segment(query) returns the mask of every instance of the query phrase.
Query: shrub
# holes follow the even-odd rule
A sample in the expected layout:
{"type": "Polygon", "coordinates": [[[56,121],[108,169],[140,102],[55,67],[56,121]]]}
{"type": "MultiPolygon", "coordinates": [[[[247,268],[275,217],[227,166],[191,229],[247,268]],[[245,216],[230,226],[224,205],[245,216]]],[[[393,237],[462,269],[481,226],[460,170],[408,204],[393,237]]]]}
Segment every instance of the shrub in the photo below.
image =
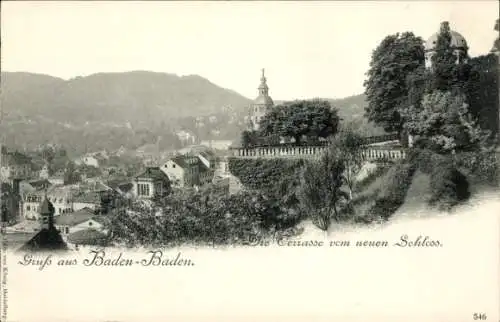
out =
{"type": "Polygon", "coordinates": [[[428,202],[432,206],[436,206],[441,209],[448,210],[461,202],[466,200],[470,197],[469,184],[466,177],[450,163],[446,163],[442,162],[435,165],[431,177],[431,197],[428,202]]]}
{"type": "Polygon", "coordinates": [[[368,211],[368,216],[379,217],[386,220],[403,204],[414,174],[416,168],[413,164],[407,163],[398,163],[389,169],[389,170],[384,177],[383,183],[372,207],[368,211]]]}
{"type": "Polygon", "coordinates": [[[298,192],[301,207],[309,212],[309,216],[317,227],[325,231],[328,230],[332,220],[340,220],[339,208],[342,201],[348,200],[348,193],[341,190],[343,182],[342,174],[345,169],[343,162],[335,157],[329,152],[320,158],[318,162],[309,162],[300,175],[301,183],[298,192]]]}
{"type": "Polygon", "coordinates": [[[474,153],[460,153],[455,156],[455,162],[457,169],[460,169],[473,182],[489,184],[495,186],[498,184],[498,173],[499,165],[494,153],[488,152],[478,152],[474,153]]]}
{"type": "Polygon", "coordinates": [[[231,158],[229,161],[229,170],[247,189],[260,191],[272,199],[281,200],[284,205],[288,207],[294,207],[299,203],[296,195],[296,189],[300,184],[300,172],[306,161],[302,160],[264,159],[243,159],[231,158]]]}
{"type": "Polygon", "coordinates": [[[452,163],[454,161],[450,157],[450,155],[445,155],[436,153],[428,149],[416,149],[411,151],[408,159],[411,164],[417,169],[421,170],[424,174],[431,174],[436,164],[444,163],[448,162],[452,163]]]}

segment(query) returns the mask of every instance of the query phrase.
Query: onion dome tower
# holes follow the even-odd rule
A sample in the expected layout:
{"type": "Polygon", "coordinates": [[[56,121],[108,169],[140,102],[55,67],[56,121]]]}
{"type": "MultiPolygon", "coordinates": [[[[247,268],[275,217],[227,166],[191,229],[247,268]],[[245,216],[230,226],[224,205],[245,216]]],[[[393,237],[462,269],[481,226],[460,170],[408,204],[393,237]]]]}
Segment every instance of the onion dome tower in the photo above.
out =
{"type": "Polygon", "coordinates": [[[435,55],[438,38],[441,32],[445,31],[449,32],[451,37],[450,41],[450,45],[453,51],[456,58],[456,63],[459,64],[466,62],[468,55],[468,48],[467,43],[464,37],[459,33],[450,29],[449,22],[446,21],[441,23],[440,31],[434,34],[426,41],[425,46],[425,67],[431,69],[432,67],[432,57],[435,55]]]}
{"type": "Polygon", "coordinates": [[[274,103],[272,99],[269,95],[269,89],[267,84],[267,80],[265,76],[264,69],[262,69],[262,73],[260,81],[261,81],[258,90],[258,95],[250,108],[250,116],[251,126],[253,130],[259,130],[259,123],[261,119],[269,109],[273,107],[274,103]]]}

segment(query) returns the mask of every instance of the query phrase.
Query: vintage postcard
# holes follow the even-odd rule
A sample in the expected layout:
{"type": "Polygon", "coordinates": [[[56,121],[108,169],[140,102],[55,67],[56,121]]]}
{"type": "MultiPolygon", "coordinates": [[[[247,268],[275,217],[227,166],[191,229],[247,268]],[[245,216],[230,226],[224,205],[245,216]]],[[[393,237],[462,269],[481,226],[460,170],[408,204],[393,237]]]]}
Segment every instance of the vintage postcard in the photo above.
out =
{"type": "Polygon", "coordinates": [[[500,213],[499,2],[475,1],[87,1],[6,1],[1,5],[0,244],[0,322],[278,321],[419,321],[500,321],[500,213]]]}

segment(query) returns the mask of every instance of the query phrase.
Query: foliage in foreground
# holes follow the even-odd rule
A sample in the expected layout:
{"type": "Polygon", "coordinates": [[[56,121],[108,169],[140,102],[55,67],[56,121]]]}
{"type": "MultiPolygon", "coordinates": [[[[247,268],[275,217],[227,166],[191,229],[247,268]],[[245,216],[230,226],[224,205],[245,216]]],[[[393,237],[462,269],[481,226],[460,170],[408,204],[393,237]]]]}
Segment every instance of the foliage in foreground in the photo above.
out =
{"type": "Polygon", "coordinates": [[[432,172],[431,179],[431,197],[429,200],[429,204],[444,210],[448,210],[466,200],[470,197],[469,184],[466,177],[450,163],[441,163],[436,166],[432,172]]]}
{"type": "Polygon", "coordinates": [[[341,190],[343,183],[343,173],[345,170],[345,164],[338,158],[333,157],[332,153],[329,151],[317,162],[311,162],[305,165],[300,177],[301,183],[298,190],[298,193],[301,206],[309,215],[316,226],[324,231],[328,230],[333,218],[337,222],[340,218],[339,206],[341,202],[349,200],[349,196],[345,191],[341,190]]]}
{"type": "Polygon", "coordinates": [[[253,190],[257,190],[270,197],[281,201],[284,207],[295,207],[298,203],[298,199],[296,193],[297,188],[300,183],[299,177],[301,169],[305,165],[306,161],[301,159],[300,160],[292,159],[245,159],[231,158],[229,161],[229,169],[232,174],[239,179],[242,184],[248,189],[253,190]]]}
{"type": "Polygon", "coordinates": [[[373,204],[368,211],[368,216],[372,218],[380,218],[387,221],[403,204],[408,190],[410,186],[416,169],[413,164],[406,162],[401,162],[390,168],[383,178],[383,182],[381,188],[378,192],[373,204]]]}
{"type": "Polygon", "coordinates": [[[195,192],[169,196],[163,202],[162,213],[157,213],[146,211],[130,212],[123,210],[113,215],[111,225],[113,242],[130,246],[144,245],[165,246],[184,244],[211,245],[245,244],[252,240],[265,237],[275,231],[284,230],[296,224],[294,217],[282,212],[277,203],[261,193],[247,191],[233,195],[212,195],[195,192]]]}
{"type": "MultiPolygon", "coordinates": [[[[466,200],[470,197],[469,186],[469,180],[463,172],[468,172],[472,179],[476,176],[484,176],[486,170],[488,174],[495,167],[495,163],[487,164],[488,156],[480,153],[476,153],[480,158],[484,158],[482,162],[483,167],[479,167],[465,157],[471,155],[468,153],[462,153],[454,156],[450,155],[441,155],[428,150],[415,150],[410,158],[413,163],[417,167],[424,173],[429,174],[431,181],[431,186],[430,197],[428,201],[429,205],[436,207],[442,210],[448,210],[466,200]]],[[[489,160],[492,161],[490,156],[489,160]]]]}

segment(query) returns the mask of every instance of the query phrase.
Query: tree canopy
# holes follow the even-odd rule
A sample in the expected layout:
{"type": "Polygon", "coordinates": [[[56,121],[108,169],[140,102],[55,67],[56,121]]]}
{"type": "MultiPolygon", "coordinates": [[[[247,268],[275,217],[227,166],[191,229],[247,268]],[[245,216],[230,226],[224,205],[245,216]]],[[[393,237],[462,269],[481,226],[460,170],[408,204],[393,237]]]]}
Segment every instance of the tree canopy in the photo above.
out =
{"type": "Polygon", "coordinates": [[[331,219],[339,220],[340,213],[339,210],[340,202],[349,198],[346,192],[342,191],[343,179],[342,175],[345,170],[345,166],[343,162],[328,151],[318,162],[313,162],[307,163],[303,169],[300,177],[301,183],[298,189],[299,200],[303,208],[309,215],[316,226],[322,230],[327,231],[331,223],[331,219]]]}
{"type": "Polygon", "coordinates": [[[342,163],[346,170],[342,174],[343,180],[349,191],[349,199],[353,200],[353,193],[356,177],[359,173],[363,164],[363,158],[362,153],[365,141],[362,137],[351,128],[348,127],[341,130],[331,141],[330,151],[332,156],[334,156],[342,163]]]}
{"type": "Polygon", "coordinates": [[[367,73],[368,77],[364,83],[368,104],[365,112],[368,119],[381,126],[387,131],[401,131],[403,122],[400,111],[407,103],[410,87],[408,85],[407,79],[410,74],[423,66],[425,62],[423,40],[410,32],[406,32],[387,36],[373,52],[370,64],[370,68],[367,73]]]}
{"type": "Polygon", "coordinates": [[[302,143],[304,139],[309,143],[317,142],[321,138],[326,138],[336,133],[340,122],[337,109],[333,108],[329,102],[325,100],[314,99],[316,100],[300,100],[284,103],[275,107],[265,114],[260,123],[259,136],[266,139],[269,143],[275,143],[281,137],[294,139],[296,144],[302,143]]]}
{"type": "Polygon", "coordinates": [[[471,71],[470,78],[466,88],[466,92],[470,106],[470,111],[474,117],[476,117],[481,127],[494,133],[498,133],[499,123],[499,103],[498,64],[498,56],[494,54],[487,54],[470,59],[471,71]]]}

